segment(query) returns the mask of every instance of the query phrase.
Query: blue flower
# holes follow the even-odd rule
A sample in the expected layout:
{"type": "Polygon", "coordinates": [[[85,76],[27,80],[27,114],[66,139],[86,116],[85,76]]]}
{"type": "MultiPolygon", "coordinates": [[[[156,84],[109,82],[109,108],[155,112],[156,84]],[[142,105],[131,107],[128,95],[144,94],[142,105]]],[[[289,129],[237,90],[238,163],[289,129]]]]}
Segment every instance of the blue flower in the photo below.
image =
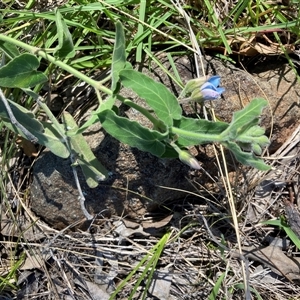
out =
{"type": "Polygon", "coordinates": [[[220,81],[220,76],[216,75],[209,78],[208,80],[206,76],[190,80],[186,85],[181,95],[185,96],[189,96],[188,98],[180,99],[182,97],[178,97],[181,104],[193,101],[201,103],[204,101],[213,100],[219,99],[221,95],[225,90],[225,88],[221,87],[219,87],[220,81]]]}
{"type": "Polygon", "coordinates": [[[221,87],[219,87],[220,81],[220,76],[213,76],[209,78],[200,88],[202,98],[201,100],[205,101],[210,100],[214,100],[218,99],[225,90],[225,88],[221,87]]]}

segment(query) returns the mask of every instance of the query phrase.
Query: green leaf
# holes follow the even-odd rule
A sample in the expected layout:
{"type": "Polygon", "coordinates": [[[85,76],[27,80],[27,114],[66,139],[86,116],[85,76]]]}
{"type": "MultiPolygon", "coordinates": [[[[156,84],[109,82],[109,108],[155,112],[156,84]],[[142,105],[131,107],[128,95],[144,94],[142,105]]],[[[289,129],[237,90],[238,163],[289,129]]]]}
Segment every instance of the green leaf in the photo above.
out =
{"type": "Polygon", "coordinates": [[[251,150],[257,155],[261,155],[262,153],[262,149],[260,145],[256,143],[252,143],[251,146],[251,150]]]}
{"type": "Polygon", "coordinates": [[[254,137],[259,137],[263,135],[264,135],[265,131],[265,129],[257,125],[258,126],[253,126],[247,130],[247,134],[254,137]]]}
{"type": "Polygon", "coordinates": [[[283,218],[279,218],[281,219],[274,220],[270,220],[262,222],[262,224],[266,225],[270,225],[277,226],[285,230],[286,233],[293,242],[297,247],[299,250],[300,248],[300,240],[299,238],[294,232],[289,225],[285,222],[284,222],[283,218]]]}
{"type": "Polygon", "coordinates": [[[261,127],[257,125],[250,127],[237,136],[235,140],[242,148],[243,149],[250,149],[256,154],[260,156],[262,152],[262,148],[266,147],[270,142],[267,136],[264,135],[265,131],[264,128],[261,127]]]}
{"type": "Polygon", "coordinates": [[[115,138],[124,143],[137,148],[143,151],[149,152],[154,155],[160,157],[165,151],[165,145],[160,141],[166,138],[167,134],[164,135],[157,131],[149,129],[145,127],[134,121],[129,120],[126,118],[118,116],[111,110],[106,110],[99,113],[98,116],[103,127],[107,132],[115,138]]]}
{"type": "MultiPolygon", "coordinates": [[[[139,278],[136,282],[128,298],[129,299],[133,299],[136,291],[141,284],[144,279],[146,282],[146,287],[149,286],[147,282],[153,278],[153,273],[157,268],[156,266],[160,258],[162,252],[170,237],[170,232],[167,232],[158,242],[153,248],[149,250],[147,254],[146,254],[126,277],[117,287],[115,291],[111,294],[109,300],[114,300],[119,293],[128,282],[133,280],[133,275],[139,271],[143,266],[143,272],[139,274],[139,278]]],[[[149,288],[145,288],[144,291],[147,292],[149,288]]],[[[145,299],[146,297],[141,298],[145,299]]]]}
{"type": "Polygon", "coordinates": [[[251,143],[255,141],[263,144],[260,146],[265,146],[269,144],[269,140],[264,134],[265,130],[261,127],[257,126],[254,126],[261,129],[260,131],[253,127],[250,128],[242,133],[236,137],[236,140],[241,142],[244,143],[251,143]],[[260,132],[260,135],[257,134],[260,132]]]}
{"type": "Polygon", "coordinates": [[[180,135],[178,136],[177,143],[181,146],[189,146],[206,143],[213,142],[210,138],[211,135],[217,135],[221,133],[228,128],[229,124],[222,122],[214,122],[202,119],[195,119],[183,117],[179,121],[175,123],[176,127],[187,131],[188,132],[203,134],[202,138],[201,136],[197,137],[197,141],[196,141],[188,136],[180,135]]]}
{"type": "MultiPolygon", "coordinates": [[[[32,133],[35,132],[35,133],[44,131],[43,125],[37,120],[35,118],[34,114],[25,108],[14,102],[8,99],[7,100],[14,115],[17,121],[21,124],[29,131],[32,133]]],[[[12,123],[11,122],[11,121],[4,105],[2,101],[0,101],[0,116],[4,122],[12,123]]],[[[12,125],[13,128],[17,128],[16,126],[12,125]]],[[[18,132],[18,129],[13,131],[18,132]]]]}
{"type": "MultiPolygon", "coordinates": [[[[38,138],[38,143],[48,148],[56,155],[63,158],[67,158],[69,156],[69,152],[65,145],[61,140],[61,137],[57,131],[53,128],[52,124],[45,122],[40,122],[34,118],[33,114],[25,108],[7,99],[8,102],[15,117],[18,121],[21,124],[36,137],[38,138]]],[[[14,132],[19,134],[23,137],[26,138],[23,132],[17,127],[11,123],[10,119],[2,101],[0,101],[0,116],[2,120],[7,127],[14,132]]]]}
{"type": "Polygon", "coordinates": [[[237,160],[238,161],[244,165],[248,165],[256,168],[262,171],[266,171],[271,169],[271,167],[264,163],[262,159],[258,158],[252,153],[247,153],[243,152],[239,146],[236,143],[227,141],[228,142],[222,142],[222,144],[232,152],[237,160]]]}
{"type": "Polygon", "coordinates": [[[116,35],[112,61],[112,80],[111,89],[114,93],[116,91],[118,80],[119,82],[119,72],[124,69],[126,62],[125,41],[125,37],[123,28],[122,23],[118,21],[116,24],[116,35]]]}
{"type": "Polygon", "coordinates": [[[283,230],[284,229],[286,233],[296,246],[300,251],[300,242],[299,238],[289,226],[283,226],[283,230]]]}
{"type": "Polygon", "coordinates": [[[13,59],[15,57],[20,55],[20,54],[17,47],[14,45],[10,43],[2,41],[0,41],[0,48],[5,54],[5,55],[11,59],[13,59]]]}
{"type": "Polygon", "coordinates": [[[107,171],[104,167],[97,159],[94,155],[90,148],[85,139],[81,134],[73,135],[78,129],[76,122],[70,114],[64,111],[63,116],[63,120],[68,130],[68,134],[70,139],[70,142],[72,149],[75,153],[75,157],[83,172],[87,183],[90,188],[94,188],[98,186],[98,182],[106,179],[108,175],[107,171]]]}
{"type": "Polygon", "coordinates": [[[39,66],[39,60],[33,55],[26,53],[16,57],[7,64],[0,69],[0,86],[2,87],[17,88],[27,88],[32,87],[45,82],[49,79],[41,72],[36,70],[39,66]]]}
{"type": "MultiPolygon", "coordinates": [[[[264,135],[265,131],[262,127],[258,126],[259,119],[262,109],[266,106],[267,102],[263,99],[257,98],[251,101],[243,110],[233,113],[233,119],[229,126],[221,135],[225,145],[229,145],[230,148],[234,153],[238,161],[243,163],[248,159],[248,165],[259,165],[258,161],[262,162],[263,161],[255,157],[252,153],[242,153],[241,148],[249,151],[253,151],[256,155],[261,155],[262,151],[262,148],[266,146],[270,143],[268,138],[264,135]]],[[[267,165],[264,164],[264,166],[261,165],[258,169],[265,170],[267,165]]]]}
{"type": "Polygon", "coordinates": [[[120,78],[123,85],[133,90],[137,95],[145,100],[148,105],[152,108],[159,119],[163,121],[166,125],[171,126],[173,125],[173,120],[177,120],[181,119],[182,110],[175,96],[162,84],[155,81],[149,77],[141,73],[134,70],[124,70],[120,72],[120,78]]]}
{"type": "Polygon", "coordinates": [[[264,135],[260,137],[238,137],[237,141],[235,142],[244,150],[249,151],[253,151],[255,154],[260,155],[261,155],[262,151],[262,149],[270,143],[269,139],[265,136],[264,135]]]}
{"type": "Polygon", "coordinates": [[[283,229],[284,227],[284,225],[287,226],[287,224],[284,224],[281,219],[278,219],[274,220],[269,220],[261,222],[261,224],[266,225],[278,226],[279,227],[283,229]]]}
{"type": "Polygon", "coordinates": [[[179,156],[177,151],[171,146],[168,144],[166,144],[166,148],[165,151],[161,157],[162,158],[178,158],[178,156],[179,156]]]}
{"type": "MultiPolygon", "coordinates": [[[[257,118],[254,118],[243,126],[243,128],[237,132],[236,131],[230,132],[230,136],[233,140],[234,139],[241,136],[246,132],[252,128],[258,126],[259,122],[259,117],[255,117],[257,118]]],[[[234,121],[230,122],[233,123],[233,122],[234,121]]]]}
{"type": "Polygon", "coordinates": [[[217,299],[217,296],[219,292],[221,285],[225,277],[226,273],[224,273],[226,272],[222,273],[220,277],[219,277],[212,290],[212,291],[208,297],[208,300],[213,300],[217,299]]]}
{"type": "Polygon", "coordinates": [[[55,11],[55,19],[57,28],[58,38],[58,45],[55,52],[54,53],[56,57],[63,58],[71,58],[75,56],[75,52],[74,45],[72,40],[72,36],[61,14],[57,8],[55,11]]]}
{"type": "MultiPolygon", "coordinates": [[[[126,62],[125,41],[125,37],[123,27],[119,20],[116,24],[116,35],[114,48],[112,62],[112,80],[111,89],[114,93],[118,92],[119,72],[125,68],[128,69],[132,69],[132,66],[126,62]]],[[[91,117],[80,127],[77,133],[82,133],[88,128],[99,120],[97,114],[107,109],[111,109],[115,102],[117,96],[113,95],[107,98],[99,107],[96,111],[93,112],[91,117]]]]}
{"type": "MultiPolygon", "coordinates": [[[[44,146],[57,156],[61,157],[62,158],[68,158],[70,154],[67,148],[63,142],[62,142],[59,134],[50,123],[44,122],[43,123],[44,127],[44,131],[43,133],[39,132],[31,132],[36,138],[37,136],[38,142],[39,144],[44,146]]],[[[4,121],[3,122],[7,128],[16,133],[20,135],[26,139],[26,137],[22,131],[18,128],[15,126],[13,126],[10,122],[4,121]]]]}
{"type": "Polygon", "coordinates": [[[86,130],[91,126],[97,122],[99,121],[98,115],[97,114],[100,110],[98,112],[98,108],[94,113],[93,111],[90,117],[78,130],[75,134],[80,134],[84,132],[86,130]]]}
{"type": "Polygon", "coordinates": [[[40,144],[45,146],[46,147],[53,153],[57,156],[61,157],[62,158],[68,158],[70,154],[70,153],[65,144],[61,136],[51,123],[46,122],[42,122],[43,125],[45,130],[44,130],[43,134],[41,134],[37,133],[36,135],[40,144]]]}
{"type": "Polygon", "coordinates": [[[235,139],[250,127],[255,125],[258,121],[258,119],[261,113],[263,108],[267,105],[267,101],[261,98],[255,98],[243,109],[234,113],[232,121],[226,131],[226,135],[229,131],[231,139],[235,139]]]}

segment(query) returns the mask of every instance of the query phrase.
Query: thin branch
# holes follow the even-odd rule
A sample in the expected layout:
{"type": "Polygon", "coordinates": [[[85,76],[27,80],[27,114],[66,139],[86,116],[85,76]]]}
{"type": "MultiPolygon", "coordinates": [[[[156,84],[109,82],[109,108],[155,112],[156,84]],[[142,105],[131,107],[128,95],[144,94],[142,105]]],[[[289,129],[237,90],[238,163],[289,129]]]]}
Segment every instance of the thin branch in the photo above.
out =
{"type": "Polygon", "coordinates": [[[87,219],[88,220],[92,220],[94,217],[86,210],[85,205],[85,198],[82,191],[81,186],[79,181],[77,172],[75,164],[76,162],[72,153],[70,156],[72,164],[71,163],[73,174],[77,188],[79,195],[79,197],[78,198],[80,203],[81,209],[83,213],[87,219]]]}

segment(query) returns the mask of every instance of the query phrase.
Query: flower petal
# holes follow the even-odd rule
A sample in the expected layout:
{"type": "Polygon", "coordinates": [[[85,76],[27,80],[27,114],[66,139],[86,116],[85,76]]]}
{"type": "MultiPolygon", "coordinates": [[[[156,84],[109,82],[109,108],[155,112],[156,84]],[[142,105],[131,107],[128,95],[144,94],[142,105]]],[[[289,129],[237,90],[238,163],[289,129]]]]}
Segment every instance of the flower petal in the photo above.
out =
{"type": "Polygon", "coordinates": [[[205,89],[210,89],[216,91],[217,91],[217,88],[211,83],[207,82],[203,84],[200,88],[201,91],[205,89]]]}
{"type": "Polygon", "coordinates": [[[218,87],[220,83],[220,76],[216,75],[211,77],[210,77],[207,82],[212,84],[214,87],[218,87]]]}
{"type": "Polygon", "coordinates": [[[204,101],[210,100],[214,100],[218,99],[221,95],[220,93],[211,89],[203,89],[205,90],[201,90],[201,91],[203,98],[204,101]]]}
{"type": "Polygon", "coordinates": [[[217,88],[216,91],[221,95],[224,91],[225,93],[225,88],[221,87],[217,88]]]}

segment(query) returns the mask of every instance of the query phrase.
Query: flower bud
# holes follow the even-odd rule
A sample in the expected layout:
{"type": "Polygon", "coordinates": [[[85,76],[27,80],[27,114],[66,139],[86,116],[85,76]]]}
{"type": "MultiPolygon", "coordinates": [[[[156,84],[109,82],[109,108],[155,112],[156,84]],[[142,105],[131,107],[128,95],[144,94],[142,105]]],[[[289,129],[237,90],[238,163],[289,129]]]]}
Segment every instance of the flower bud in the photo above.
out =
{"type": "Polygon", "coordinates": [[[207,76],[202,76],[202,77],[190,80],[191,81],[188,81],[184,89],[185,93],[185,94],[189,94],[193,93],[193,91],[197,89],[204,84],[207,80],[207,76]]]}
{"type": "Polygon", "coordinates": [[[196,158],[189,153],[189,152],[182,150],[181,149],[178,153],[179,155],[179,159],[185,164],[189,166],[194,169],[201,169],[201,167],[199,163],[196,158]]]}
{"type": "Polygon", "coordinates": [[[200,89],[201,88],[196,88],[198,89],[195,89],[191,95],[190,100],[191,101],[193,101],[201,103],[204,99],[203,95],[200,89]]]}

